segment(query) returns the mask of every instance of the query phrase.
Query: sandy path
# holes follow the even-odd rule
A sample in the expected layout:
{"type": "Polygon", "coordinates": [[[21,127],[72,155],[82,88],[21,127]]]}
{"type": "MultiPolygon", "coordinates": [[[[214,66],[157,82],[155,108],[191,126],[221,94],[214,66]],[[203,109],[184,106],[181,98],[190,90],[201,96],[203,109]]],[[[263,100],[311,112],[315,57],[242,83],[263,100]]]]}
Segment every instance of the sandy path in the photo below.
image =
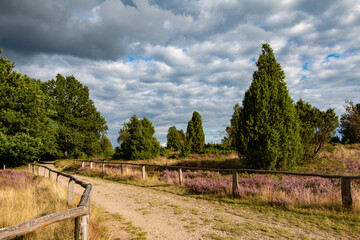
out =
{"type": "MultiPolygon", "coordinates": [[[[335,239],[331,234],[322,232],[313,233],[298,227],[288,224],[280,223],[275,220],[268,219],[264,223],[264,217],[244,209],[239,209],[233,210],[231,205],[216,203],[205,200],[188,197],[142,187],[117,183],[76,175],[77,178],[93,185],[91,200],[111,214],[117,214],[123,217],[122,223],[111,222],[109,228],[113,230],[114,239],[127,239],[129,236],[124,235],[124,230],[119,231],[120,226],[124,226],[124,222],[132,222],[133,226],[140,228],[140,231],[146,232],[146,239],[167,239],[171,240],[196,239],[211,239],[216,238],[213,236],[225,238],[231,236],[234,232],[240,230],[232,228],[247,227],[244,230],[252,229],[251,234],[237,235],[236,239],[272,239],[275,237],[264,234],[266,230],[259,228],[259,224],[271,229],[277,229],[293,234],[293,237],[304,235],[312,239],[335,239]]],[[[81,194],[83,190],[81,187],[76,187],[75,191],[81,194]]],[[[54,168],[50,164],[46,166],[54,168]]]]}

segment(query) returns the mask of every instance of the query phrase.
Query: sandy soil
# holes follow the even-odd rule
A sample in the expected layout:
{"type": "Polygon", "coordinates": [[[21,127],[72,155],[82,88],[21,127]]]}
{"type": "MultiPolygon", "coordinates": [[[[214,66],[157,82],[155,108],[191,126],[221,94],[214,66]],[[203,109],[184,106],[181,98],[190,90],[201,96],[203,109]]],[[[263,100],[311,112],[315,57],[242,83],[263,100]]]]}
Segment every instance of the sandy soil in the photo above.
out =
{"type": "MultiPolygon", "coordinates": [[[[155,239],[183,240],[184,239],[194,240],[201,239],[226,239],[227,237],[234,236],[234,231],[240,231],[232,228],[241,226],[248,227],[244,230],[253,229],[250,234],[240,235],[236,233],[236,239],[275,239],[272,235],[266,234],[266,230],[256,226],[261,226],[278,231],[290,232],[294,238],[301,239],[303,235],[311,239],[336,239],[331,234],[324,232],[313,232],[288,224],[281,223],[271,219],[264,220],[264,217],[244,209],[239,209],[233,210],[231,205],[223,204],[195,198],[189,197],[152,189],[130,185],[117,183],[75,175],[76,177],[93,185],[91,200],[108,212],[122,217],[122,221],[113,221],[105,223],[112,231],[113,239],[129,239],[133,237],[124,228],[124,223],[131,223],[135,227],[137,232],[146,232],[145,238],[150,240],[155,239]]],[[[83,191],[81,187],[76,187],[75,191],[81,194],[83,191]]],[[[282,238],[280,233],[275,238],[278,239],[287,239],[286,235],[282,238]]]]}

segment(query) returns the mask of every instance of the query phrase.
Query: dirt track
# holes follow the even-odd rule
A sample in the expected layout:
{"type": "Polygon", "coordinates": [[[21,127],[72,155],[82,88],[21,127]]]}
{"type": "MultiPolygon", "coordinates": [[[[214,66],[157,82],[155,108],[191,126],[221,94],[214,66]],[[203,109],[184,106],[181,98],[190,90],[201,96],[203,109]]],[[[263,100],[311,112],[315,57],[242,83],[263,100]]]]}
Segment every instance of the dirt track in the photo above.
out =
{"type": "MultiPolygon", "coordinates": [[[[286,239],[303,239],[304,236],[311,239],[338,239],[329,233],[320,231],[315,233],[300,227],[270,219],[248,210],[238,208],[234,209],[231,205],[218,203],[174,194],[152,189],[130,185],[117,183],[76,175],[76,177],[93,185],[92,197],[92,201],[111,214],[123,217],[121,221],[117,221],[107,222],[107,226],[112,230],[113,239],[129,239],[134,237],[124,230],[124,223],[132,224],[138,233],[144,232],[146,239],[167,239],[171,240],[198,239],[286,239]]],[[[81,187],[76,187],[75,191],[81,194],[83,190],[81,187]]],[[[46,165],[53,168],[53,165],[46,165]]]]}

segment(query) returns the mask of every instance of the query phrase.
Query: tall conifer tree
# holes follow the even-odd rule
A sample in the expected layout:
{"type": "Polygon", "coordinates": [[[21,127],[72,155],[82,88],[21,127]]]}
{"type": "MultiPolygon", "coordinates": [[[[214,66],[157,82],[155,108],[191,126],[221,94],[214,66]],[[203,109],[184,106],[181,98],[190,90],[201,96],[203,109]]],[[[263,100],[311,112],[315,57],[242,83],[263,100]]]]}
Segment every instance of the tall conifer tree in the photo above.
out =
{"type": "Polygon", "coordinates": [[[243,101],[243,107],[240,112],[238,134],[238,149],[239,153],[245,156],[245,162],[248,167],[260,169],[287,169],[299,162],[302,156],[302,152],[299,121],[292,100],[289,95],[285,80],[285,74],[280,65],[276,60],[271,47],[267,44],[263,44],[262,51],[256,64],[259,69],[253,73],[253,79],[250,87],[246,92],[243,101]]]}
{"type": "Polygon", "coordinates": [[[193,114],[192,118],[188,123],[186,136],[188,143],[191,147],[191,152],[196,153],[200,153],[204,151],[205,137],[202,125],[202,121],[201,116],[197,111],[194,111],[193,114]]]}

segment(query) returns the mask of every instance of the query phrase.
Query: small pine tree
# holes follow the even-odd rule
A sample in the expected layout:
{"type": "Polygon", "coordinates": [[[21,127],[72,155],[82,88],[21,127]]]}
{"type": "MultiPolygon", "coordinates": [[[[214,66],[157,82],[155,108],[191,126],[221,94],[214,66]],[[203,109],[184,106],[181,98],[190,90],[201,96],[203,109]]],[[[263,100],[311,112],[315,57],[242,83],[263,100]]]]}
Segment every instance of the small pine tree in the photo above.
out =
{"type": "Polygon", "coordinates": [[[201,116],[197,111],[194,111],[193,114],[192,118],[188,123],[186,136],[188,144],[190,145],[192,154],[193,153],[201,153],[204,151],[205,137],[202,125],[202,121],[201,116]]]}
{"type": "Polygon", "coordinates": [[[298,164],[302,156],[302,152],[299,122],[292,100],[289,95],[285,80],[285,74],[280,65],[276,60],[271,47],[267,44],[263,44],[262,51],[256,64],[259,69],[253,73],[253,79],[250,87],[246,92],[243,101],[243,107],[240,112],[239,121],[239,126],[237,136],[238,152],[245,156],[245,164],[249,167],[259,169],[286,169],[298,164]]]}

